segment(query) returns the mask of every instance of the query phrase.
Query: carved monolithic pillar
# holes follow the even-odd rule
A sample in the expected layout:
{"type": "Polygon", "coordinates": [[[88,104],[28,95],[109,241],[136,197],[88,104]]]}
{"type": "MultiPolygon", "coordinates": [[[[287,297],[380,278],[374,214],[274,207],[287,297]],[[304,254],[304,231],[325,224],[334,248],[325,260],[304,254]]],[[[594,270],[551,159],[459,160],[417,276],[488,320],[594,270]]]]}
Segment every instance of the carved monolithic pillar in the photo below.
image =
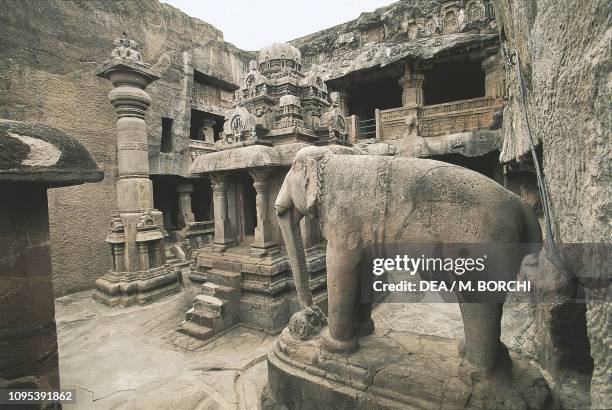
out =
{"type": "Polygon", "coordinates": [[[424,75],[421,73],[417,73],[412,70],[406,65],[404,75],[399,79],[399,83],[402,88],[402,107],[412,107],[424,105],[423,87],[424,85],[424,75]]]}
{"type": "Polygon", "coordinates": [[[180,226],[185,226],[190,223],[195,221],[195,217],[192,209],[191,196],[192,198],[193,187],[191,183],[182,183],[177,186],[178,199],[179,215],[178,221],[180,226]]]}
{"type": "Polygon", "coordinates": [[[269,190],[268,180],[272,174],[272,169],[259,168],[248,171],[254,180],[253,186],[256,191],[256,205],[257,225],[255,229],[255,237],[251,247],[254,254],[263,256],[273,250],[277,250],[277,245],[273,240],[272,236],[273,228],[273,224],[268,214],[269,190]]]}
{"type": "Polygon", "coordinates": [[[504,95],[505,81],[503,70],[501,62],[501,58],[497,53],[483,60],[481,64],[484,72],[485,72],[485,95],[488,97],[492,97],[498,99],[502,99],[504,95]]]}
{"type": "Polygon", "coordinates": [[[117,214],[111,218],[111,231],[105,240],[110,243],[113,259],[113,269],[96,281],[97,292],[94,296],[98,301],[113,306],[123,306],[149,303],[164,295],[178,291],[177,276],[166,263],[164,241],[163,217],[160,211],[153,209],[152,182],[149,178],[148,150],[145,113],[150,104],[150,97],[144,89],[158,78],[142,60],[136,42],[125,39],[117,39],[110,59],[96,75],[110,80],[113,86],[108,98],[117,111],[117,149],[118,153],[117,214]]]}
{"type": "Polygon", "coordinates": [[[214,216],[215,231],[214,233],[213,246],[218,249],[223,250],[235,243],[235,238],[233,234],[228,211],[227,186],[227,174],[223,173],[211,173],[211,179],[213,186],[214,216]]]}
{"type": "Polygon", "coordinates": [[[402,88],[402,106],[407,109],[405,122],[408,136],[418,136],[418,126],[419,110],[424,104],[424,94],[423,89],[425,80],[423,74],[415,72],[406,64],[404,75],[399,79],[399,83],[402,88]]]}

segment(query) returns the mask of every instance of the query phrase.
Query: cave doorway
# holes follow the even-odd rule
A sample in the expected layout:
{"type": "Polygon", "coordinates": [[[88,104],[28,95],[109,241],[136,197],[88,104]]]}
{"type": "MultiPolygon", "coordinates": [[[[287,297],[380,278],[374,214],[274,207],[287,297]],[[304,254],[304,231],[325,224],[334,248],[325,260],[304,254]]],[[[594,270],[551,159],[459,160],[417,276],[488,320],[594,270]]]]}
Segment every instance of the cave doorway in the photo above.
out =
{"type": "Polygon", "coordinates": [[[357,115],[361,120],[374,119],[376,109],[383,110],[402,106],[402,90],[397,78],[389,76],[380,76],[370,79],[364,78],[359,85],[353,89],[348,94],[348,103],[349,115],[357,115]]]}
{"type": "Polygon", "coordinates": [[[238,183],[238,190],[239,196],[238,204],[242,222],[242,229],[241,242],[245,244],[250,244],[254,239],[255,229],[257,225],[256,192],[253,185],[253,180],[247,172],[241,172],[237,175],[238,183]]]}
{"type": "Polygon", "coordinates": [[[211,184],[209,180],[205,178],[192,181],[193,189],[191,200],[193,214],[194,212],[195,221],[210,221],[214,220],[213,192],[211,184]]]}
{"type": "Polygon", "coordinates": [[[424,101],[425,105],[433,105],[456,101],[476,98],[485,96],[485,74],[481,66],[481,62],[471,60],[468,58],[462,58],[439,62],[424,72],[425,77],[424,92],[424,101]]]}
{"type": "Polygon", "coordinates": [[[154,208],[162,212],[163,214],[163,223],[165,231],[174,231],[179,229],[179,211],[177,185],[181,180],[177,177],[166,175],[151,175],[150,177],[153,187],[153,200],[154,208]]]}

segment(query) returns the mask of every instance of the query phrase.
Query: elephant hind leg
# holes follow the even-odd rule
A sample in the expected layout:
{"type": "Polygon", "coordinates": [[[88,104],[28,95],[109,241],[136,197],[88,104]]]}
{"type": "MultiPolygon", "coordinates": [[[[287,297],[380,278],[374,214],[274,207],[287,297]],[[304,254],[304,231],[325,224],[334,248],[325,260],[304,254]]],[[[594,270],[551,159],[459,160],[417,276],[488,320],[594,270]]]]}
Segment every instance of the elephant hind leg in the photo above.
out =
{"type": "Polygon", "coordinates": [[[487,372],[493,369],[505,354],[506,350],[500,339],[501,331],[501,321],[503,308],[503,304],[499,303],[470,303],[462,302],[460,306],[463,320],[465,339],[462,347],[463,353],[467,360],[479,370],[487,372]]]}

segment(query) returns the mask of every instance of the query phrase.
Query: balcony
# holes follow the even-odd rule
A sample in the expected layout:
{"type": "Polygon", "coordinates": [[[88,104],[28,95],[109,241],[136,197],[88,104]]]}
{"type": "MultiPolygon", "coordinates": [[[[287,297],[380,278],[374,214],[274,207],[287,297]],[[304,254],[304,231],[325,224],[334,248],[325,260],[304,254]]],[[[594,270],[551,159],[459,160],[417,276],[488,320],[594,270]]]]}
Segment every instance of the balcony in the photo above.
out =
{"type": "Polygon", "coordinates": [[[503,101],[492,97],[481,97],[477,98],[421,107],[401,107],[384,110],[376,110],[375,119],[362,121],[357,116],[349,116],[346,122],[353,125],[349,128],[351,141],[374,137],[381,141],[400,139],[415,135],[422,137],[434,137],[458,133],[487,129],[492,125],[495,110],[503,106],[503,101]]]}

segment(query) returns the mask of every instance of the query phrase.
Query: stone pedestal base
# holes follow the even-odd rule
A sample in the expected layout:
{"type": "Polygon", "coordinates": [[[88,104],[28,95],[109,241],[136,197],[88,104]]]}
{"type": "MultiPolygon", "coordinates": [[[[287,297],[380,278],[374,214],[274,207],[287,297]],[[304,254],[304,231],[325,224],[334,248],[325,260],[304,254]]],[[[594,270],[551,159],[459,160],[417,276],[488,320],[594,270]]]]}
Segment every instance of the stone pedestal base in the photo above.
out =
{"type": "MultiPolygon", "coordinates": [[[[201,294],[196,297],[192,308],[187,312],[186,319],[179,330],[196,338],[205,339],[221,332],[238,323],[271,332],[278,332],[287,324],[292,314],[299,310],[299,306],[287,257],[276,246],[263,256],[253,256],[253,247],[231,247],[222,253],[216,252],[214,245],[200,249],[197,258],[197,276],[207,278],[201,289],[201,294]]],[[[311,275],[311,286],[314,296],[315,302],[325,310],[327,298],[324,248],[317,248],[307,253],[307,264],[311,275]]]]}
{"type": "Polygon", "coordinates": [[[293,339],[286,328],[268,356],[268,373],[270,393],[275,402],[290,409],[318,409],[327,408],[346,409],[462,409],[466,408],[483,409],[547,409],[558,408],[559,403],[554,398],[544,378],[530,363],[513,355],[507,356],[488,378],[479,374],[459,356],[456,341],[444,338],[407,333],[385,334],[379,331],[372,335],[360,339],[360,348],[351,355],[332,354],[320,349],[319,339],[303,341],[293,339]]]}
{"type": "Polygon", "coordinates": [[[97,289],[93,296],[95,300],[108,306],[113,307],[119,306],[124,307],[135,305],[143,305],[157,301],[166,296],[180,292],[179,276],[182,268],[167,264],[162,266],[144,271],[132,272],[116,272],[110,271],[95,281],[95,285],[97,289]]]}

